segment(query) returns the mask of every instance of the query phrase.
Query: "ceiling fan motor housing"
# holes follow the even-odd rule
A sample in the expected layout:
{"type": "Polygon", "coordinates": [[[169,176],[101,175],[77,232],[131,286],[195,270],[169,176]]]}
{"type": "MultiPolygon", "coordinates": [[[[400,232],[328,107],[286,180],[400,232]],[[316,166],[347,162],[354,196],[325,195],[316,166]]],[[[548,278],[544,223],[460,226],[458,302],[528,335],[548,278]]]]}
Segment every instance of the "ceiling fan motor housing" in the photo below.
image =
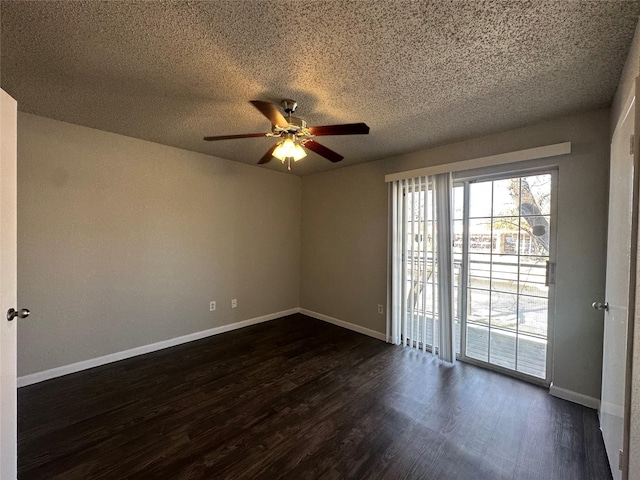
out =
{"type": "Polygon", "coordinates": [[[276,126],[273,127],[273,133],[276,134],[284,133],[305,134],[304,131],[307,130],[307,125],[306,121],[298,117],[287,116],[288,126],[284,127],[276,126]]]}

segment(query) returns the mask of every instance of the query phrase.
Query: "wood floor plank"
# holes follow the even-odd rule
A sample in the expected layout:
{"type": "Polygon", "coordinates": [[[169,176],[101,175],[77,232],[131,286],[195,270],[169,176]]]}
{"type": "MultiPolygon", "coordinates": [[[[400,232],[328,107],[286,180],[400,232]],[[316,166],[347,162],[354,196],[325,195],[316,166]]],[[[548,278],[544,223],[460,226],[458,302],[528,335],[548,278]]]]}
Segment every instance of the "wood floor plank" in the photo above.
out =
{"type": "Polygon", "coordinates": [[[150,478],[175,479],[365,479],[369,480],[423,479],[559,479],[601,480],[611,478],[595,411],[550,396],[545,389],[467,364],[445,365],[429,354],[388,344],[299,314],[29,386],[19,389],[19,479],[127,479],[150,478]]]}

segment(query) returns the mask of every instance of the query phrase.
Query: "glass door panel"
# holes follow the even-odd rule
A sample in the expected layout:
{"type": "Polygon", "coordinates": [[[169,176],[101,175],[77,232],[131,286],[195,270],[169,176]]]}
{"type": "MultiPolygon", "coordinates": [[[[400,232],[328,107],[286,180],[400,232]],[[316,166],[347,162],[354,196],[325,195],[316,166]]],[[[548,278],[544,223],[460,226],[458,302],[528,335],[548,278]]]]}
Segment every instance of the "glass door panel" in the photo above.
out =
{"type": "Polygon", "coordinates": [[[463,313],[464,335],[461,341],[465,351],[462,356],[542,379],[547,377],[547,341],[549,318],[549,288],[547,284],[547,265],[550,260],[552,173],[468,182],[464,191],[468,193],[467,214],[455,219],[456,236],[453,244],[459,247],[461,258],[460,271],[465,273],[465,282],[458,282],[463,313]],[[458,236],[468,243],[458,242],[458,236]]]}

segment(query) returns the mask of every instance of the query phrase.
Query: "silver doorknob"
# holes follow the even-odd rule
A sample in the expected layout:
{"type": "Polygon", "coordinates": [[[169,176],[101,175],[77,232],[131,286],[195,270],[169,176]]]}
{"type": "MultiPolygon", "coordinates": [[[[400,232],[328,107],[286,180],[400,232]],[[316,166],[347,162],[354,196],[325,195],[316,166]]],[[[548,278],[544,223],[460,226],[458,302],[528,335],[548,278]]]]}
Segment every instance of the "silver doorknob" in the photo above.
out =
{"type": "Polygon", "coordinates": [[[603,310],[608,311],[609,309],[609,307],[608,302],[603,303],[599,302],[593,302],[592,305],[593,308],[597,310],[603,310]]]}
{"type": "Polygon", "coordinates": [[[17,317],[20,318],[26,318],[30,315],[30,311],[27,309],[22,309],[18,311],[12,308],[10,308],[7,312],[7,320],[10,321],[17,317]]]}

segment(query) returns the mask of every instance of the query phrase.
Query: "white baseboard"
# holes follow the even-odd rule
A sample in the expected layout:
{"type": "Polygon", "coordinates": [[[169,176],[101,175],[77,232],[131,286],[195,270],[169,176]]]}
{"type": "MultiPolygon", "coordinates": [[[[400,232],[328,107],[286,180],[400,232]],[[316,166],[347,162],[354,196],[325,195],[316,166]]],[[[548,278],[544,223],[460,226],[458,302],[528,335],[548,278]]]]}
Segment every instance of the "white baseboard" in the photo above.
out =
{"type": "MultiPolygon", "coordinates": [[[[320,320],[381,340],[386,342],[386,334],[316,312],[301,308],[293,308],[291,309],[233,323],[143,346],[43,371],[23,376],[17,378],[17,384],[18,388],[80,371],[163,349],[249,326],[269,321],[297,313],[301,313],[310,317],[320,320]]],[[[556,386],[552,383],[550,387],[550,394],[563,399],[595,409],[599,409],[600,405],[599,399],[556,386]]]]}
{"type": "Polygon", "coordinates": [[[300,312],[299,307],[279,312],[205,330],[166,340],[95,358],[23,376],[17,378],[17,386],[22,387],[76,372],[99,366],[140,355],[160,350],[215,335],[272,320],[300,312]]]}
{"type": "Polygon", "coordinates": [[[305,315],[330,323],[356,332],[381,340],[386,341],[386,334],[338,319],[319,313],[302,308],[298,311],[305,315]]]}
{"type": "Polygon", "coordinates": [[[598,410],[600,406],[600,400],[594,397],[588,396],[583,394],[559,387],[557,387],[552,383],[551,383],[549,391],[550,394],[556,397],[566,400],[591,408],[598,410]]]}

